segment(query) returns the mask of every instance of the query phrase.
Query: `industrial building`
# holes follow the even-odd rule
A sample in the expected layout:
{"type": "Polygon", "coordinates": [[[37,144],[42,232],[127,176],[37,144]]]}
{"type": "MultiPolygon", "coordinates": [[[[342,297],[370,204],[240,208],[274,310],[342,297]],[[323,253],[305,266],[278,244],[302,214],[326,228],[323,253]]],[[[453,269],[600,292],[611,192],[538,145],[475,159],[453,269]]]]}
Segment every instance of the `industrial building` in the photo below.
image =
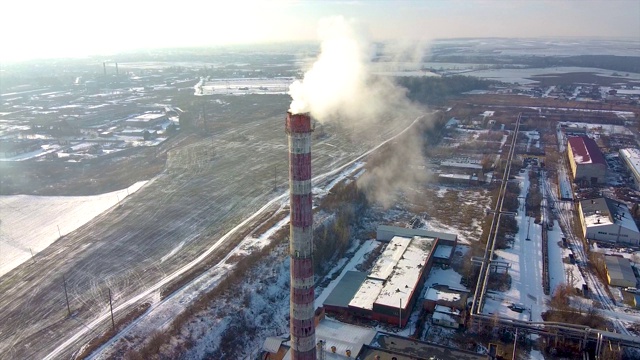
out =
{"type": "Polygon", "coordinates": [[[378,332],[370,345],[365,345],[358,355],[357,359],[368,360],[389,360],[393,359],[402,360],[430,360],[434,359],[445,360],[487,360],[488,356],[472,352],[434,344],[383,332],[378,332]]]}
{"type": "Polygon", "coordinates": [[[454,234],[431,232],[420,229],[411,229],[381,226],[378,229],[378,239],[388,243],[368,274],[356,271],[348,271],[323,303],[325,310],[330,313],[364,318],[404,327],[415,304],[421,293],[425,278],[434,262],[436,252],[441,263],[449,263],[457,238],[454,234]],[[394,235],[398,232],[405,236],[394,235]]]}
{"type": "MultiPolygon", "coordinates": [[[[374,328],[365,327],[343,323],[330,319],[324,318],[319,321],[316,329],[317,343],[315,349],[318,359],[333,360],[363,359],[378,360],[389,360],[393,359],[402,360],[429,360],[433,359],[448,360],[474,360],[487,359],[487,356],[446,346],[425,342],[379,331],[374,328]]],[[[281,337],[271,337],[266,339],[263,344],[261,360],[291,360],[290,339],[281,337]]]]}
{"type": "Polygon", "coordinates": [[[163,122],[168,121],[167,115],[163,113],[147,113],[136,116],[130,119],[126,120],[126,125],[129,126],[143,128],[147,128],[152,127],[156,125],[162,124],[163,122]]]}
{"type": "Polygon", "coordinates": [[[455,247],[457,243],[457,235],[448,233],[432,231],[421,229],[406,228],[386,225],[379,225],[376,234],[376,240],[386,242],[390,241],[393,237],[397,236],[411,238],[415,236],[431,238],[438,238],[438,245],[446,245],[455,247]]]}
{"type": "Polygon", "coordinates": [[[588,200],[584,200],[579,203],[579,215],[583,231],[583,236],[587,239],[614,244],[638,246],[640,242],[640,233],[634,221],[626,204],[609,198],[602,197],[588,200]]]}
{"type": "Polygon", "coordinates": [[[637,187],[640,186],[640,150],[635,148],[626,148],[619,151],[620,158],[633,176],[637,187]]]}
{"type": "Polygon", "coordinates": [[[607,165],[604,157],[598,146],[594,140],[586,136],[580,136],[576,137],[570,137],[568,140],[567,152],[572,175],[575,182],[586,185],[591,185],[606,183],[606,173],[607,165]]]}
{"type": "Polygon", "coordinates": [[[605,256],[605,264],[607,273],[607,277],[609,285],[621,287],[635,287],[637,281],[629,260],[619,256],[605,256]]]}

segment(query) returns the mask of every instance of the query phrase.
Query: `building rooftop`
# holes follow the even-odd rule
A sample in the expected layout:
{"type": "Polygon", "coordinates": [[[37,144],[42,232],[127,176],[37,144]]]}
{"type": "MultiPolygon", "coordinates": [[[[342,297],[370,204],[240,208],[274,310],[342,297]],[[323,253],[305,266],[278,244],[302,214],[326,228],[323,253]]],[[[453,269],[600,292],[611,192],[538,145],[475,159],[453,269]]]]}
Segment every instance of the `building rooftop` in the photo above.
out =
{"type": "Polygon", "coordinates": [[[433,231],[422,229],[415,229],[407,228],[385,225],[379,225],[377,229],[378,232],[387,232],[392,233],[396,236],[411,238],[411,237],[416,236],[441,239],[443,240],[455,242],[457,239],[457,235],[448,233],[433,231]]]}
{"type": "Polygon", "coordinates": [[[571,137],[568,139],[568,143],[571,148],[576,164],[601,164],[606,166],[606,162],[604,157],[598,146],[594,140],[585,136],[579,136],[577,137],[571,137]]]}
{"type": "Polygon", "coordinates": [[[459,316],[461,314],[460,310],[446,306],[440,305],[436,305],[434,309],[435,312],[437,313],[441,313],[446,314],[459,316]]]}
{"type": "Polygon", "coordinates": [[[144,113],[126,121],[139,122],[149,122],[166,116],[162,113],[144,113]]]}
{"type": "Polygon", "coordinates": [[[625,258],[617,256],[605,256],[605,262],[608,273],[611,279],[619,279],[636,283],[636,278],[632,268],[629,260],[625,258]]]}
{"type": "Polygon", "coordinates": [[[372,310],[374,304],[384,285],[384,280],[366,279],[361,285],[349,303],[349,306],[368,310],[372,310]]]}
{"type": "Polygon", "coordinates": [[[457,319],[453,316],[455,314],[451,314],[449,313],[437,311],[433,313],[432,318],[434,320],[444,320],[453,323],[459,323],[459,320],[457,319]]]}
{"type": "Polygon", "coordinates": [[[486,360],[487,356],[471,352],[425,342],[386,333],[378,332],[375,336],[373,341],[369,345],[364,347],[358,358],[365,360],[374,360],[377,354],[381,359],[386,360],[395,357],[399,360],[428,360],[432,359],[445,360],[486,360]]]}
{"type": "Polygon", "coordinates": [[[440,290],[431,287],[426,290],[425,297],[426,300],[437,301],[455,302],[460,301],[461,297],[460,293],[448,292],[440,290]]]}
{"type": "Polygon", "coordinates": [[[323,305],[342,307],[346,308],[354,297],[358,290],[366,279],[367,278],[367,274],[363,272],[353,271],[347,271],[340,281],[323,303],[323,305]]]}
{"type": "Polygon", "coordinates": [[[374,265],[369,275],[369,278],[385,280],[391,275],[397,263],[403,256],[411,241],[411,239],[405,237],[395,236],[391,240],[374,265]]]}
{"type": "Polygon", "coordinates": [[[399,307],[402,303],[402,307],[406,307],[411,296],[418,284],[422,271],[422,267],[426,264],[435,243],[435,239],[419,237],[413,237],[401,258],[393,268],[393,272],[388,278],[374,304],[392,307],[399,307]]]}
{"type": "MultiPolygon", "coordinates": [[[[348,359],[345,351],[350,350],[352,360],[359,353],[364,345],[370,343],[376,335],[376,329],[343,323],[331,319],[325,318],[317,324],[315,332],[316,342],[325,341],[324,345],[325,359],[329,360],[338,359],[348,359]],[[334,345],[336,349],[336,353],[331,352],[334,345]]],[[[285,355],[284,359],[291,359],[290,351],[285,355]]]]}
{"type": "Polygon", "coordinates": [[[627,161],[633,168],[636,173],[640,174],[640,150],[635,148],[624,148],[626,149],[621,149],[619,152],[621,156],[627,160],[627,161]]]}
{"type": "Polygon", "coordinates": [[[439,244],[436,248],[433,257],[438,258],[448,259],[451,257],[453,250],[453,246],[447,245],[443,245],[439,244]]]}
{"type": "Polygon", "coordinates": [[[638,233],[638,229],[626,204],[609,198],[601,197],[603,198],[598,198],[586,200],[580,202],[585,223],[588,227],[594,227],[615,224],[638,233]]]}

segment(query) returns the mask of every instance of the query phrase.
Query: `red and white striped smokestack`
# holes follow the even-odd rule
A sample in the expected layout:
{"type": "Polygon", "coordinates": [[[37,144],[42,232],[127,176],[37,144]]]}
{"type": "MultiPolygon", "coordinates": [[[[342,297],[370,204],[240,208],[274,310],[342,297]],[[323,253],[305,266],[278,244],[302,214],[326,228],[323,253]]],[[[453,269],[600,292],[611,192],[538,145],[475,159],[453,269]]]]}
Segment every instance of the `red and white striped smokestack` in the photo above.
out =
{"type": "Polygon", "coordinates": [[[289,153],[290,215],[290,257],[291,261],[290,274],[290,309],[291,359],[296,360],[316,360],[314,310],[314,278],[312,252],[313,252],[311,173],[311,132],[313,131],[309,114],[292,114],[288,111],[286,119],[286,131],[288,135],[289,153]]]}

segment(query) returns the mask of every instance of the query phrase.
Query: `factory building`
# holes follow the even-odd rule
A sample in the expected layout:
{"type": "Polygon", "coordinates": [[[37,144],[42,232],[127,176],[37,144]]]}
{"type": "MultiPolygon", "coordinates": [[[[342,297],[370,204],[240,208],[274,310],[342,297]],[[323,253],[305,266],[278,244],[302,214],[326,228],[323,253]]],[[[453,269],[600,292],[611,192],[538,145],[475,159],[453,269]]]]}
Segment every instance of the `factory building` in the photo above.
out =
{"type": "Polygon", "coordinates": [[[567,151],[572,175],[575,182],[586,185],[592,185],[601,184],[606,182],[606,171],[607,165],[603,155],[595,141],[585,136],[569,137],[568,142],[567,151]]]}
{"type": "Polygon", "coordinates": [[[439,253],[439,261],[444,264],[448,263],[458,237],[451,234],[431,232],[420,229],[409,229],[386,226],[379,226],[378,231],[379,240],[388,243],[368,274],[356,271],[347,272],[322,305],[328,313],[364,318],[404,327],[413,308],[421,293],[424,281],[436,258],[434,254],[439,253]],[[394,235],[399,232],[403,235],[394,235]]]}
{"type": "MultiPolygon", "coordinates": [[[[433,359],[448,360],[476,360],[487,359],[487,356],[472,352],[446,346],[434,344],[376,330],[375,328],[347,324],[326,318],[322,318],[317,325],[316,334],[318,341],[315,348],[318,359],[331,360],[347,360],[351,359],[388,360],[394,359],[403,360],[429,360],[433,359]]],[[[268,337],[263,344],[261,359],[270,360],[291,360],[290,339],[281,337],[268,337]]]]}
{"type": "Polygon", "coordinates": [[[167,115],[163,113],[153,113],[149,112],[149,113],[142,114],[125,121],[127,126],[142,128],[149,128],[161,124],[166,121],[168,121],[167,115]]]}
{"type": "Polygon", "coordinates": [[[626,204],[612,199],[603,197],[589,200],[584,200],[579,203],[579,215],[585,239],[619,245],[627,245],[638,246],[640,242],[640,233],[634,221],[626,204]]]}
{"type": "Polygon", "coordinates": [[[609,285],[621,287],[635,287],[637,281],[629,260],[619,256],[605,256],[605,264],[607,273],[607,277],[609,285]]]}
{"type": "Polygon", "coordinates": [[[620,158],[633,176],[636,184],[636,187],[640,187],[640,150],[633,148],[626,148],[619,151],[620,158]]]}

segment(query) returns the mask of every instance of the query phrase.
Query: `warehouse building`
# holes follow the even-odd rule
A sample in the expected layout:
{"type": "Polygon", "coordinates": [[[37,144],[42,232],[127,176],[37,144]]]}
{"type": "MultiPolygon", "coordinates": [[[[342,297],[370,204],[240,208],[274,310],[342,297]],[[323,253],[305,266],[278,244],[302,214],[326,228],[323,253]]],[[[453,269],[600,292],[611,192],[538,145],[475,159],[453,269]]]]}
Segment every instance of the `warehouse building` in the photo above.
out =
{"type": "Polygon", "coordinates": [[[640,150],[633,148],[627,148],[619,150],[620,157],[632,175],[633,175],[636,186],[640,186],[640,150]]]}
{"type": "Polygon", "coordinates": [[[606,173],[607,165],[603,155],[595,141],[585,136],[578,137],[569,137],[568,142],[567,151],[571,170],[574,181],[586,185],[592,185],[606,183],[606,173]]]}
{"type": "Polygon", "coordinates": [[[621,287],[636,287],[636,278],[629,260],[619,256],[605,256],[605,263],[609,285],[621,287]]]}
{"type": "Polygon", "coordinates": [[[432,265],[433,259],[433,254],[439,243],[440,238],[415,236],[409,237],[394,236],[389,241],[386,247],[374,264],[372,270],[367,274],[355,271],[350,271],[346,273],[324,302],[323,306],[327,312],[342,315],[347,315],[379,321],[404,327],[413,308],[422,291],[425,279],[432,265]]]}
{"type": "Polygon", "coordinates": [[[376,240],[386,242],[390,241],[393,237],[397,236],[411,238],[415,236],[433,238],[438,238],[438,245],[447,245],[455,247],[457,243],[457,235],[448,233],[432,231],[421,229],[406,228],[386,225],[379,225],[377,229],[376,240]]]}
{"type": "Polygon", "coordinates": [[[588,200],[584,200],[579,203],[579,214],[583,231],[583,235],[586,239],[614,244],[638,246],[640,242],[640,233],[634,221],[626,204],[609,198],[602,197],[588,200]]]}

